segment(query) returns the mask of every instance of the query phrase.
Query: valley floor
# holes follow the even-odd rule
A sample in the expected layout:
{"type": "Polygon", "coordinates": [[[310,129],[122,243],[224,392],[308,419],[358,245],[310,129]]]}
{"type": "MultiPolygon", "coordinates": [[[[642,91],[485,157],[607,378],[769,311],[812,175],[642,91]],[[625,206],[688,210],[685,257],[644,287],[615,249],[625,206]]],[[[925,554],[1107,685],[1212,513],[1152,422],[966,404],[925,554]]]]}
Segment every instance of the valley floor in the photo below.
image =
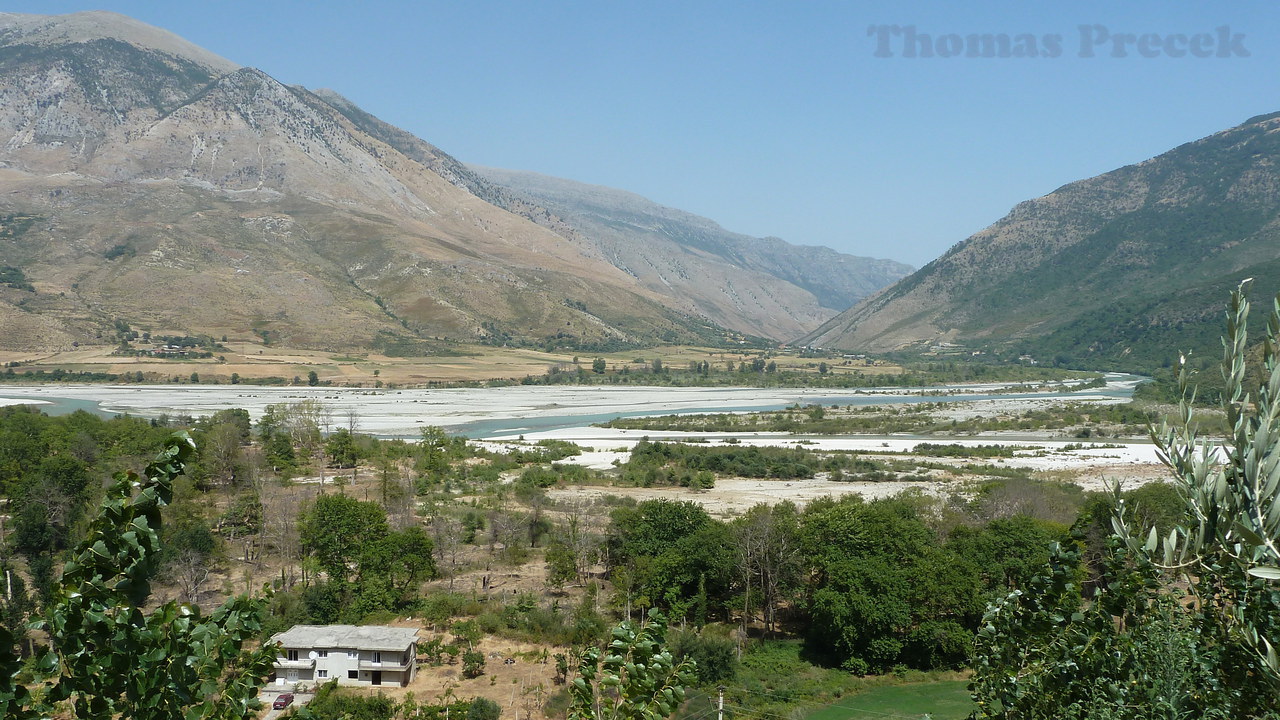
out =
{"type": "Polygon", "coordinates": [[[359,418],[359,431],[385,437],[416,437],[424,426],[437,426],[472,437],[510,436],[584,426],[616,418],[681,413],[740,412],[781,409],[795,404],[883,405],[895,403],[948,402],[952,416],[985,415],[1064,402],[1109,403],[1126,402],[1139,378],[1112,374],[1106,387],[1072,392],[1068,390],[1041,391],[1015,384],[982,384],[910,390],[890,388],[856,390],[807,388],[584,386],[575,385],[393,389],[227,385],[74,385],[68,384],[0,385],[0,404],[49,403],[51,412],[80,408],[153,417],[163,414],[199,416],[231,408],[245,408],[256,421],[268,405],[315,398],[328,408],[335,422],[353,413],[359,418]],[[978,400],[976,393],[989,393],[978,400]]]}
{"type": "MultiPolygon", "coordinates": [[[[802,447],[812,451],[852,451],[897,459],[919,459],[912,451],[922,442],[955,444],[970,447],[995,444],[1020,447],[1011,458],[991,458],[991,464],[1003,468],[1024,468],[1047,477],[1079,485],[1087,491],[1101,491],[1116,482],[1129,489],[1145,483],[1167,479],[1167,470],[1157,458],[1155,445],[1140,440],[1085,442],[1043,434],[1039,439],[1022,434],[1015,438],[993,434],[958,438],[878,436],[799,437],[780,433],[738,433],[652,432],[595,428],[576,428],[525,435],[527,441],[545,439],[569,440],[589,450],[567,461],[602,470],[626,461],[627,450],[642,438],[703,443],[714,445],[802,447]]],[[[791,479],[721,478],[712,489],[698,491],[675,487],[568,486],[550,491],[550,496],[557,500],[598,499],[608,495],[632,497],[639,501],[663,497],[694,501],[718,516],[736,515],[757,504],[790,501],[802,506],[818,497],[859,494],[868,499],[889,497],[910,489],[941,497],[965,492],[968,480],[960,474],[949,476],[940,474],[927,480],[895,480],[875,482],[834,482],[823,472],[813,478],[791,479]]],[[[964,457],[948,461],[957,466],[973,461],[964,457]]]]}

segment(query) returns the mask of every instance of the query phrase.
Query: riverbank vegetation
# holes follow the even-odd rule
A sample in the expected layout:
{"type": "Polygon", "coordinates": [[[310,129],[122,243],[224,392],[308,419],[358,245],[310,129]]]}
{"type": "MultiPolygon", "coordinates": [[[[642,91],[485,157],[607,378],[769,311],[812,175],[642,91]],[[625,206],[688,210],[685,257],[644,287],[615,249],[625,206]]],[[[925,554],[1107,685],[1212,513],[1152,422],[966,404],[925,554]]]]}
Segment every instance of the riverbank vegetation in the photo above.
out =
{"type": "MultiPolygon", "coordinates": [[[[690,706],[721,682],[740,714],[834,701],[869,685],[857,677],[889,673],[890,683],[963,668],[985,604],[1028,581],[1030,570],[1047,560],[1047,548],[1094,499],[988,463],[1010,452],[995,444],[977,449],[926,443],[917,458],[785,448],[643,442],[616,469],[602,473],[572,464],[582,449],[563,440],[478,445],[427,427],[418,442],[379,440],[359,432],[359,417],[328,418],[319,402],[307,400],[270,407],[255,424],[244,410],[227,410],[205,418],[102,419],[82,411],[54,418],[20,406],[0,408],[0,484],[14,519],[4,538],[13,591],[0,607],[7,626],[21,639],[25,622],[49,606],[66,553],[84,536],[87,510],[103,496],[103,478],[116,469],[140,467],[175,427],[188,427],[197,444],[166,508],[152,601],[209,603],[267,583],[275,589],[263,612],[263,638],[298,623],[366,623],[408,618],[423,627],[424,673],[463,671],[474,697],[485,697],[485,658],[474,649],[493,642],[523,643],[550,657],[564,655],[563,671],[548,675],[542,704],[558,708],[557,679],[566,680],[581,649],[602,641],[613,624],[657,608],[671,617],[673,650],[699,662],[690,706]],[[720,518],[685,500],[552,500],[548,490],[619,485],[705,489],[724,477],[799,478],[820,475],[836,482],[969,478],[949,499],[915,495],[872,501],[849,497],[755,508],[739,517],[720,518]],[[798,672],[785,684],[761,674],[789,652],[798,672]],[[819,678],[820,692],[801,683],[802,677],[819,678]]],[[[41,639],[34,634],[16,647],[29,659],[39,656],[41,639]]],[[[448,705],[435,701],[414,706],[420,715],[448,705]]]]}
{"type": "Polygon", "coordinates": [[[639,356],[630,362],[610,363],[599,357],[588,366],[583,363],[551,367],[543,375],[528,375],[519,381],[525,385],[635,385],[681,387],[792,387],[818,388],[924,387],[943,385],[983,383],[1026,383],[1021,389],[1029,391],[1067,382],[1078,388],[1097,387],[1103,384],[1102,374],[1085,371],[1071,371],[1018,364],[997,364],[978,362],[922,362],[894,365],[872,360],[816,360],[762,352],[733,360],[693,359],[682,365],[672,365],[655,356],[651,361],[639,356]]]}
{"type": "MultiPolygon", "coordinates": [[[[914,454],[823,452],[808,448],[644,441],[610,471],[589,470],[572,463],[584,450],[566,442],[474,443],[425,427],[418,442],[378,440],[360,431],[358,415],[335,420],[314,400],[272,406],[256,423],[241,409],[201,418],[101,419],[83,412],[52,418],[25,407],[0,408],[0,488],[8,511],[3,540],[6,591],[0,604],[0,699],[21,718],[34,701],[83,718],[170,711],[191,685],[227,679],[206,662],[180,678],[149,669],[166,658],[142,626],[161,627],[179,653],[194,653],[190,631],[213,637],[236,676],[222,697],[237,704],[258,688],[270,651],[240,644],[301,623],[407,623],[421,632],[418,695],[372,696],[327,688],[302,717],[496,717],[563,716],[612,661],[591,651],[609,642],[672,656],[658,664],[688,691],[680,715],[688,720],[705,717],[721,685],[730,718],[782,717],[839,705],[872,686],[971,677],[978,718],[1275,717],[1280,665],[1271,642],[1280,626],[1276,422],[1280,422],[1280,316],[1262,350],[1265,377],[1251,390],[1243,324],[1248,309],[1235,297],[1221,414],[1231,431],[1221,462],[1202,457],[1190,403],[1180,405],[1174,424],[1155,433],[1176,483],[1094,494],[1003,462],[1032,448],[922,441],[914,454]],[[880,482],[907,478],[930,487],[871,500],[855,495],[757,505],[741,513],[714,515],[696,501],[699,493],[732,476],[784,483],[799,478],[880,482]],[[141,664],[106,668],[110,638],[125,638],[141,664]],[[608,494],[612,485],[672,488],[666,497],[641,500],[608,494]],[[232,610],[189,616],[182,607],[220,602],[232,610]],[[669,632],[632,625],[660,610],[669,632]],[[138,607],[138,613],[106,613],[94,602],[138,607]],[[120,696],[117,680],[157,690],[120,696]],[[170,438],[176,427],[188,428],[194,444],[170,438]],[[265,585],[271,597],[234,599],[265,585]]],[[[1140,407],[1075,407],[992,422],[1062,422],[1068,432],[1136,424],[1140,407]]],[[[756,422],[825,422],[828,408],[755,414],[756,422]]],[[[654,704],[663,716],[678,703],[675,691],[654,704]]]]}
{"type": "Polygon", "coordinates": [[[954,414],[955,404],[946,402],[864,405],[795,405],[781,410],[764,412],[689,414],[620,418],[599,424],[610,428],[651,431],[731,432],[782,432],[801,435],[882,434],[901,433],[924,434],[967,434],[1027,431],[1054,431],[1073,437],[1146,437],[1148,425],[1158,417],[1158,410],[1150,403],[1128,403],[1112,404],[1069,402],[1061,404],[1038,403],[1033,409],[996,409],[990,415],[958,417],[954,414]]]}

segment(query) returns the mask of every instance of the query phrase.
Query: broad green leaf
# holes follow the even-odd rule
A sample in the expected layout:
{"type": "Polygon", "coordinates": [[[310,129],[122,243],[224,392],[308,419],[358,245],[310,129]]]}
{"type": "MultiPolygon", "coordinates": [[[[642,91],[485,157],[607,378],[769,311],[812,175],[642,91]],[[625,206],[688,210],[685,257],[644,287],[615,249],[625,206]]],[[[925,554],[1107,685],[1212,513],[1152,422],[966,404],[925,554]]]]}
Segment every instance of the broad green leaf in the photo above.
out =
{"type": "Polygon", "coordinates": [[[1275,580],[1280,580],[1280,568],[1271,566],[1254,566],[1247,569],[1248,574],[1261,578],[1275,580]]]}

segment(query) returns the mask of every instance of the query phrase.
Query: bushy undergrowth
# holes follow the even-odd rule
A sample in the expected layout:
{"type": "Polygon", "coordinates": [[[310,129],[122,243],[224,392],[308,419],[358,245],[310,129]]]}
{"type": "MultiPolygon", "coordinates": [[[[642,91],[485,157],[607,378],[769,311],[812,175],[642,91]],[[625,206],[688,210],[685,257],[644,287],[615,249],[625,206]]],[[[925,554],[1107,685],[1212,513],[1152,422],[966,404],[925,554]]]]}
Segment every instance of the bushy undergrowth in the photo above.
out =
{"type": "Polygon", "coordinates": [[[1110,433],[1125,435],[1143,435],[1148,424],[1155,416],[1146,403],[1102,404],[1073,403],[1057,407],[1028,410],[1016,415],[945,420],[936,416],[948,403],[935,402],[896,407],[871,406],[823,407],[815,405],[755,413],[718,413],[621,418],[602,423],[604,427],[635,430],[725,432],[759,431],[822,435],[854,433],[879,434],[904,433],[968,434],[983,432],[1079,429],[1100,436],[1110,433]]]}

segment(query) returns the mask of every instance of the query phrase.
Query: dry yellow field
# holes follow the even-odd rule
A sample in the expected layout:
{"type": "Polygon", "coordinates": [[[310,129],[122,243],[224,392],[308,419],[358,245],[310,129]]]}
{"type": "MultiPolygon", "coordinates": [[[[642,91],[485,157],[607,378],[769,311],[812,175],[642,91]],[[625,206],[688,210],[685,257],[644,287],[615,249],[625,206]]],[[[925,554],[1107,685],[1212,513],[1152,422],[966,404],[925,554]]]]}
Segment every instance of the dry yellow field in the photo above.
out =
{"type": "MultiPolygon", "coordinates": [[[[398,386],[517,379],[530,375],[542,375],[555,366],[572,372],[578,366],[589,369],[596,356],[604,358],[610,370],[650,366],[655,358],[674,371],[688,368],[690,363],[706,361],[715,369],[723,369],[730,363],[750,362],[758,353],[689,346],[675,346],[597,354],[548,353],[533,349],[459,345],[455,354],[420,357],[391,357],[370,352],[339,354],[322,351],[282,347],[245,340],[231,340],[221,344],[227,349],[208,359],[163,359],[114,355],[115,346],[92,346],[57,352],[0,352],[0,364],[21,363],[19,370],[60,369],[70,372],[143,373],[149,381],[187,381],[193,372],[199,374],[201,382],[230,382],[233,374],[245,379],[276,377],[305,379],[314,370],[320,381],[336,385],[372,386],[379,382],[398,386]]],[[[827,359],[832,374],[857,371],[867,374],[891,374],[901,372],[901,367],[859,359],[827,359]]],[[[816,372],[820,359],[799,357],[783,352],[769,356],[779,369],[816,372]]]]}

